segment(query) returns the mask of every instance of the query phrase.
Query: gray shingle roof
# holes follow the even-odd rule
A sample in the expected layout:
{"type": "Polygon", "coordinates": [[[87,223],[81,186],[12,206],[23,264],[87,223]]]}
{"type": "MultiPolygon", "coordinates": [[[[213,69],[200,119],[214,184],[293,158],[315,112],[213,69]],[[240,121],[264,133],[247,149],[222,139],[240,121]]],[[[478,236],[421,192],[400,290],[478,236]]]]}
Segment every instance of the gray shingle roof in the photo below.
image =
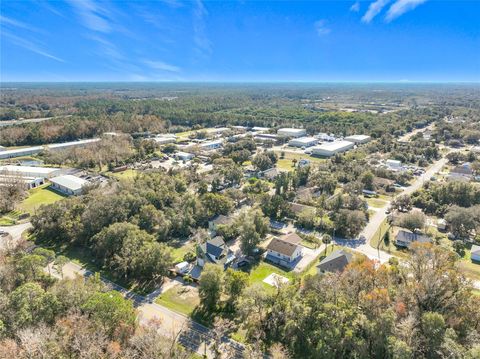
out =
{"type": "Polygon", "coordinates": [[[352,258],[352,254],[346,251],[342,250],[337,250],[322,260],[317,267],[322,271],[332,272],[336,272],[343,271],[347,265],[351,262],[352,258]]]}

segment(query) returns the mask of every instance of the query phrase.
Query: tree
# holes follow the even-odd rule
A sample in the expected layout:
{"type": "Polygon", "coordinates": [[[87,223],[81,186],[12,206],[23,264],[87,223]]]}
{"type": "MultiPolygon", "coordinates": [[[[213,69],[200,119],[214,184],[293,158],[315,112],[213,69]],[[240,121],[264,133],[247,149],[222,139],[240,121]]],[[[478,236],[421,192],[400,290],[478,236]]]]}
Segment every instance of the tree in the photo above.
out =
{"type": "Polygon", "coordinates": [[[220,266],[208,263],[204,266],[199,281],[199,294],[202,306],[209,311],[214,310],[220,298],[222,292],[223,272],[222,268],[220,266]]]}
{"type": "Polygon", "coordinates": [[[229,198],[221,194],[215,193],[205,193],[201,198],[202,203],[206,211],[207,217],[212,217],[219,214],[226,215],[232,210],[233,206],[233,201],[229,198]]]}
{"type": "Polygon", "coordinates": [[[269,227],[269,221],[262,213],[259,209],[253,209],[248,213],[244,212],[237,218],[236,222],[240,236],[240,245],[243,252],[247,254],[252,252],[260,242],[266,235],[268,231],[269,227]]]}
{"type": "Polygon", "coordinates": [[[325,251],[324,255],[326,256],[327,252],[327,248],[330,243],[331,243],[332,239],[332,237],[328,234],[324,234],[322,237],[322,242],[325,246],[325,251]]]}
{"type": "Polygon", "coordinates": [[[225,293],[229,296],[228,304],[233,308],[233,303],[238,300],[241,294],[248,284],[249,280],[248,274],[241,271],[235,270],[228,268],[225,274],[224,285],[224,289],[225,293]]]}
{"type": "Polygon", "coordinates": [[[450,227],[452,233],[458,238],[463,239],[467,239],[475,228],[476,228],[478,219],[473,216],[473,212],[471,209],[457,206],[452,206],[445,215],[445,219],[450,227]]]}
{"type": "Polygon", "coordinates": [[[26,196],[26,192],[25,185],[21,177],[16,175],[15,173],[10,173],[6,171],[0,171],[0,176],[2,176],[2,184],[0,187],[0,213],[12,211],[15,207],[17,203],[21,201],[26,196]]]}
{"type": "Polygon", "coordinates": [[[273,167],[273,165],[277,162],[277,158],[275,153],[273,152],[263,152],[258,154],[253,158],[252,163],[255,168],[259,171],[264,171],[268,169],[273,167]]]}
{"type": "Polygon", "coordinates": [[[421,321],[422,333],[425,340],[425,347],[427,353],[427,357],[431,358],[435,358],[443,341],[443,339],[445,332],[445,321],[442,315],[438,313],[434,312],[425,312],[422,316],[421,321]]]}
{"type": "Polygon", "coordinates": [[[408,229],[413,232],[423,229],[425,226],[426,218],[424,214],[420,211],[413,211],[408,213],[403,214],[397,218],[395,222],[397,226],[402,227],[408,229]]]}
{"type": "Polygon", "coordinates": [[[353,211],[346,209],[340,209],[336,215],[334,219],[335,225],[336,230],[339,235],[344,236],[348,238],[355,238],[361,231],[365,227],[366,223],[366,218],[364,212],[356,210],[357,211],[353,211]]]}
{"type": "Polygon", "coordinates": [[[364,186],[364,189],[369,190],[374,190],[374,175],[372,172],[368,171],[366,172],[364,172],[361,177],[360,180],[364,186]]]}
{"type": "Polygon", "coordinates": [[[133,306],[133,302],[123,298],[122,294],[116,291],[109,291],[104,293],[96,293],[91,296],[82,307],[82,308],[99,327],[112,337],[120,332],[127,333],[132,333],[136,323],[136,312],[133,306]]]}
{"type": "Polygon", "coordinates": [[[410,196],[406,195],[400,195],[395,198],[391,203],[391,208],[403,212],[407,212],[411,210],[412,208],[412,202],[410,196]]]}

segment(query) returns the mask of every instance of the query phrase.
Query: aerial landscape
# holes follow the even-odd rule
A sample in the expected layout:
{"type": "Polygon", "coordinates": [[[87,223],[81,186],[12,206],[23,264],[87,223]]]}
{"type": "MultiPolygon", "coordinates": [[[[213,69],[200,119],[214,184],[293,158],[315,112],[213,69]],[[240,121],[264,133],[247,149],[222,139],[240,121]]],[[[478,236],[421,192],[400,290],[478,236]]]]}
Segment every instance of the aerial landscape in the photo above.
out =
{"type": "Polygon", "coordinates": [[[0,4],[0,359],[193,359],[386,358],[390,359],[480,358],[480,2],[470,1],[398,0],[346,1],[6,1],[0,4]]]}

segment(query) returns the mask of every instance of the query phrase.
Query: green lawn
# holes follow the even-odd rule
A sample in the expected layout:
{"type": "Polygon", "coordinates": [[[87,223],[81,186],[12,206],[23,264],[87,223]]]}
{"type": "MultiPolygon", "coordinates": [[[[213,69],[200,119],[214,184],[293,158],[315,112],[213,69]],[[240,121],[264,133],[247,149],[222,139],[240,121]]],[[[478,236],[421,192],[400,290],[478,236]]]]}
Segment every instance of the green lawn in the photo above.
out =
{"type": "Polygon", "coordinates": [[[48,204],[53,203],[66,197],[50,189],[48,184],[36,188],[29,191],[29,195],[19,206],[20,209],[31,214],[35,213],[35,210],[43,204],[48,204]]]}
{"type": "Polygon", "coordinates": [[[194,288],[190,286],[185,286],[182,285],[171,288],[159,296],[155,301],[158,304],[166,307],[177,312],[184,314],[188,316],[192,315],[196,307],[200,304],[200,300],[198,295],[198,291],[194,288]]]}
{"type": "Polygon", "coordinates": [[[138,171],[137,171],[133,169],[127,169],[127,170],[119,172],[107,172],[108,175],[118,179],[131,179],[135,178],[138,174],[138,171]]]}
{"type": "Polygon", "coordinates": [[[172,256],[174,261],[174,263],[182,262],[185,255],[189,252],[195,253],[195,241],[191,241],[186,243],[180,244],[177,245],[179,246],[175,246],[175,244],[169,243],[169,245],[173,248],[172,252],[172,256]]]}
{"type": "Polygon", "coordinates": [[[316,267],[324,258],[336,250],[344,249],[346,248],[335,244],[332,244],[327,246],[326,256],[325,255],[325,251],[322,251],[322,252],[319,258],[311,264],[309,266],[302,274],[302,278],[308,275],[313,275],[317,274],[317,269],[316,267]]]}
{"type": "Polygon", "coordinates": [[[390,227],[386,219],[385,219],[377,230],[376,232],[371,239],[370,244],[373,248],[377,249],[379,245],[380,242],[383,242],[384,237],[387,231],[390,227]]]}
{"type": "Polygon", "coordinates": [[[262,261],[250,268],[249,276],[250,284],[258,283],[262,283],[267,289],[272,289],[272,287],[262,281],[272,273],[275,273],[282,276],[288,278],[291,282],[295,276],[292,272],[288,272],[272,264],[262,261]]]}
{"type": "Polygon", "coordinates": [[[276,152],[279,157],[277,164],[277,168],[282,170],[286,170],[290,171],[294,169],[292,160],[295,159],[298,161],[301,159],[309,159],[312,164],[315,163],[320,163],[325,161],[326,160],[315,157],[312,157],[306,154],[298,153],[285,152],[284,154],[284,158],[280,158],[282,152],[280,151],[276,151],[276,152]]]}
{"type": "Polygon", "coordinates": [[[380,208],[384,206],[387,202],[381,199],[377,198],[364,198],[367,202],[370,207],[375,207],[380,208]]]}
{"type": "Polygon", "coordinates": [[[22,211],[14,210],[7,213],[0,217],[0,226],[8,226],[16,224],[19,219],[20,215],[23,213],[22,211]]]}

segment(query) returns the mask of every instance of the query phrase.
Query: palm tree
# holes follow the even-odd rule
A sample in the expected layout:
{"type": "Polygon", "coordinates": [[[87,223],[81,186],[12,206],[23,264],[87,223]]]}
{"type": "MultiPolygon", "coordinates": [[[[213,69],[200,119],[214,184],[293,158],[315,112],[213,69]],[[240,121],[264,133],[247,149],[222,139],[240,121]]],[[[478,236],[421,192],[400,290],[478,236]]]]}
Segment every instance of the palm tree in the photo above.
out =
{"type": "Polygon", "coordinates": [[[326,244],[325,245],[325,256],[326,256],[328,244],[330,244],[332,240],[332,237],[328,234],[324,234],[322,238],[322,243],[326,244]]]}

